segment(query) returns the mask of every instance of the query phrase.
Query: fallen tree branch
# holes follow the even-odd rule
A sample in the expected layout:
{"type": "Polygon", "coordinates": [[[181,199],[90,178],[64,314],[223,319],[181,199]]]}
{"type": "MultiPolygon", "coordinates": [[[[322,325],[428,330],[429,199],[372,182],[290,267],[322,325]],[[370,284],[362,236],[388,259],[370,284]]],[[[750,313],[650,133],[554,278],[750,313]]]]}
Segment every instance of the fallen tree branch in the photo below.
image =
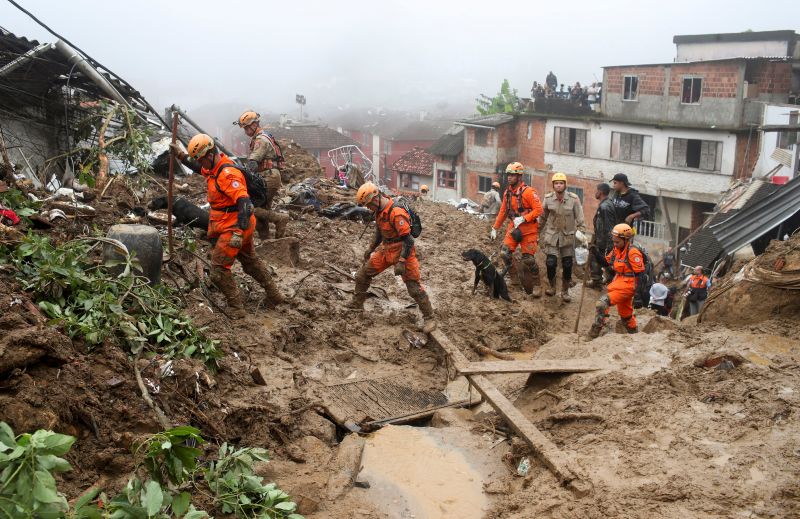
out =
{"type": "Polygon", "coordinates": [[[143,398],[148,405],[154,411],[157,420],[164,430],[172,429],[172,426],[161,409],[153,401],[143,381],[138,365],[139,356],[137,355],[134,359],[134,371],[137,383],[143,398]]]}
{"type": "Polygon", "coordinates": [[[483,345],[471,345],[473,350],[480,354],[493,356],[502,360],[507,360],[512,361],[516,359],[511,355],[503,353],[483,345]]]}
{"type": "Polygon", "coordinates": [[[330,263],[326,262],[324,264],[331,269],[353,281],[355,281],[355,276],[330,263]]]}
{"type": "Polygon", "coordinates": [[[604,417],[598,414],[594,413],[556,413],[546,418],[546,421],[556,422],[571,421],[584,420],[605,421],[604,417]]]}

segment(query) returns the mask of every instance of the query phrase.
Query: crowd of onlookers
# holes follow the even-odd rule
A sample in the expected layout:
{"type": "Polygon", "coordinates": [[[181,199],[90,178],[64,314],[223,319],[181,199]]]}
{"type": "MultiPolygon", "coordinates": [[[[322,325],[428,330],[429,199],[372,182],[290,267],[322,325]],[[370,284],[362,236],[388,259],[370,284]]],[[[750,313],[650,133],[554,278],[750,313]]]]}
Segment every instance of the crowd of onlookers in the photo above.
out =
{"type": "Polygon", "coordinates": [[[589,107],[593,110],[598,110],[601,101],[602,89],[602,82],[594,82],[589,86],[582,86],[580,82],[577,82],[573,85],[565,87],[564,83],[559,84],[556,76],[550,70],[543,84],[534,80],[531,90],[531,98],[555,98],[568,100],[580,105],[589,107]]]}

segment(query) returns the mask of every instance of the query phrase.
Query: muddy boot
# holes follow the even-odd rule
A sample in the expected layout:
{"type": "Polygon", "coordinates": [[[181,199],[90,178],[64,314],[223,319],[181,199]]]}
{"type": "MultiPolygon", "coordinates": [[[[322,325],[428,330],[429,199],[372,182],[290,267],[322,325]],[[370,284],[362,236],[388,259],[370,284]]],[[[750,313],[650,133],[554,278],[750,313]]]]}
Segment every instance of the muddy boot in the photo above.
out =
{"type": "Polygon", "coordinates": [[[624,332],[626,332],[630,334],[633,334],[638,333],[638,326],[634,325],[633,327],[630,327],[630,323],[633,317],[623,318],[621,316],[620,320],[620,324],[621,322],[624,326],[624,332]]]}
{"type": "Polygon", "coordinates": [[[599,336],[602,331],[603,326],[596,323],[593,323],[587,335],[589,339],[593,339],[599,337],[599,336]]]}
{"type": "Polygon", "coordinates": [[[546,286],[545,293],[547,296],[554,296],[556,292],[555,283],[555,279],[548,279],[547,282],[546,286]]]}
{"type": "Polygon", "coordinates": [[[273,211],[273,214],[275,226],[275,237],[276,239],[285,237],[286,233],[286,229],[289,221],[288,215],[277,213],[273,211]]]}
{"type": "Polygon", "coordinates": [[[266,266],[260,259],[255,259],[251,261],[241,257],[240,258],[244,272],[252,277],[265,291],[264,303],[269,309],[286,302],[282,293],[280,292],[268,271],[266,266]]]}
{"type": "Polygon", "coordinates": [[[564,280],[563,283],[561,291],[561,298],[564,303],[568,303],[571,302],[571,298],[569,294],[569,280],[564,280]]]}
{"type": "Polygon", "coordinates": [[[418,281],[410,281],[406,281],[407,290],[418,306],[422,314],[424,322],[422,330],[425,333],[430,333],[436,329],[437,325],[436,321],[434,317],[434,312],[428,296],[418,281]]]}
{"type": "Polygon", "coordinates": [[[213,268],[210,276],[211,280],[224,295],[227,303],[227,312],[232,319],[241,319],[245,317],[246,313],[242,304],[241,295],[232,272],[224,269],[213,268]]]}
{"type": "Polygon", "coordinates": [[[370,278],[366,276],[365,270],[363,267],[356,273],[355,280],[355,288],[352,300],[347,305],[349,309],[364,311],[364,303],[367,297],[367,293],[370,283],[370,278]]]}
{"type": "Polygon", "coordinates": [[[539,273],[538,272],[532,276],[532,291],[531,293],[533,298],[539,298],[542,296],[541,281],[539,273]]]}
{"type": "Polygon", "coordinates": [[[270,238],[269,231],[269,211],[262,207],[257,207],[253,209],[253,213],[256,219],[256,231],[258,235],[261,240],[266,240],[270,238]]]}

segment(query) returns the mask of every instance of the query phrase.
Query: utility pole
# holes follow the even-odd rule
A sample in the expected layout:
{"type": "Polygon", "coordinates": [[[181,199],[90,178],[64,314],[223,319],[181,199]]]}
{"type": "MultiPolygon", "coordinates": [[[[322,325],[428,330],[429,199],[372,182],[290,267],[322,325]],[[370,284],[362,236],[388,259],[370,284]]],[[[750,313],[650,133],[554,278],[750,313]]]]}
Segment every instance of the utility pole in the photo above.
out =
{"type": "Polygon", "coordinates": [[[303,122],[304,120],[303,108],[306,103],[306,99],[304,95],[298,94],[296,94],[296,102],[300,107],[300,121],[303,122]]]}

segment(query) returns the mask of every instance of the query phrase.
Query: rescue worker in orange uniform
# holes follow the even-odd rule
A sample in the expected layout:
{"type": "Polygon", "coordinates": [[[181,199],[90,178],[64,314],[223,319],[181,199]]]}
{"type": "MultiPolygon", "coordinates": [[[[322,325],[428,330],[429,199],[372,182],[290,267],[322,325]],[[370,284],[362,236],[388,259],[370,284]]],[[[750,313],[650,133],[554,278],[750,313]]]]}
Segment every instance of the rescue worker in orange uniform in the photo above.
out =
{"type": "Polygon", "coordinates": [[[273,223],[275,227],[275,239],[284,237],[290,217],[283,213],[273,210],[271,206],[282,185],[281,176],[278,166],[279,153],[271,139],[260,125],[260,115],[252,111],[245,111],[234,124],[238,124],[250,138],[249,149],[249,154],[245,162],[249,170],[263,176],[267,189],[267,199],[261,203],[255,202],[254,214],[256,218],[259,237],[263,239],[269,239],[269,224],[273,223]]]}
{"type": "Polygon", "coordinates": [[[181,162],[205,177],[207,182],[208,200],[211,205],[208,234],[214,247],[211,254],[211,281],[224,293],[232,318],[239,319],[246,315],[238,287],[231,271],[235,259],[239,259],[245,272],[255,279],[265,291],[265,302],[269,305],[276,305],[284,302],[284,298],[277,288],[265,266],[255,254],[253,239],[255,219],[244,175],[224,153],[216,151],[213,139],[205,134],[198,134],[191,139],[187,147],[189,157],[176,146],[171,148],[181,162]]]}
{"type": "Polygon", "coordinates": [[[355,289],[353,298],[349,307],[362,310],[372,278],[393,265],[395,275],[399,275],[405,283],[409,294],[417,304],[422,314],[424,321],[423,331],[429,333],[436,328],[432,306],[428,296],[420,282],[421,276],[413,238],[411,234],[411,218],[406,210],[394,204],[392,199],[382,194],[377,186],[368,181],[359,188],[355,199],[360,206],[365,206],[374,212],[377,229],[371,245],[364,255],[364,262],[355,276],[355,289]]]}
{"type": "Polygon", "coordinates": [[[622,223],[613,227],[611,234],[613,248],[606,257],[608,263],[616,274],[607,288],[609,293],[603,295],[596,304],[596,315],[595,320],[588,334],[590,338],[598,337],[607,323],[610,306],[616,306],[621,320],[630,334],[638,332],[637,323],[634,315],[633,300],[640,274],[645,271],[645,264],[642,252],[631,243],[634,233],[633,229],[627,224],[622,223]]]}
{"type": "Polygon", "coordinates": [[[508,185],[503,196],[502,202],[494,224],[490,232],[490,237],[493,241],[497,236],[497,232],[506,219],[510,220],[506,232],[501,251],[501,256],[508,270],[512,263],[512,254],[519,246],[522,253],[523,271],[520,276],[523,288],[529,294],[536,298],[541,297],[540,278],[538,266],[534,256],[537,250],[539,226],[537,221],[543,210],[541,202],[538,195],[533,187],[525,185],[521,178],[525,167],[519,162],[514,162],[507,165],[506,172],[508,185]]]}

